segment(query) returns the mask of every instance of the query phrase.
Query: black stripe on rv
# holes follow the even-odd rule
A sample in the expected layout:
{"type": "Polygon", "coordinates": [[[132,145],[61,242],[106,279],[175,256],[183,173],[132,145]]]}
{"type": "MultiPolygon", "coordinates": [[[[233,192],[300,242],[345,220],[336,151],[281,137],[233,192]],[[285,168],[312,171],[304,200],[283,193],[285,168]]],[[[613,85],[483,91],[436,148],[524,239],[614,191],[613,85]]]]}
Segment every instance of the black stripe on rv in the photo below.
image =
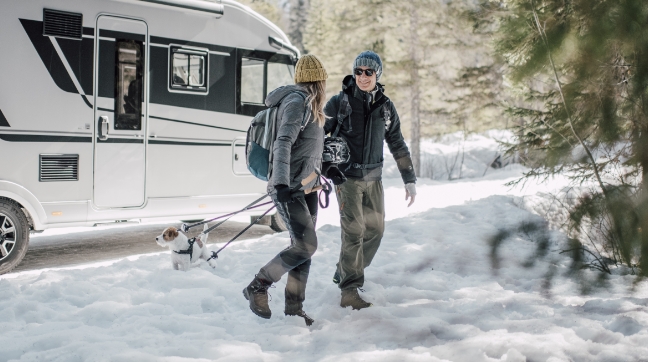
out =
{"type": "MultiPolygon", "coordinates": [[[[235,129],[224,127],[217,126],[198,123],[180,120],[162,117],[156,116],[149,116],[149,118],[172,122],[180,123],[198,126],[203,127],[219,129],[237,132],[247,133],[245,130],[235,129]]],[[[100,111],[109,112],[114,112],[114,110],[100,107],[96,108],[100,111]]]]}
{"type": "MultiPolygon", "coordinates": [[[[67,143],[92,143],[92,137],[63,136],[39,135],[27,135],[5,134],[0,134],[0,140],[11,142],[35,142],[44,143],[48,142],[67,143]]],[[[205,146],[225,146],[230,147],[233,143],[223,142],[215,142],[211,143],[207,142],[191,142],[177,141],[155,140],[149,140],[148,144],[162,145],[205,146]]],[[[143,143],[144,141],[140,139],[124,139],[110,138],[106,140],[101,140],[97,139],[98,143],[143,143]]]]}
{"type": "Polygon", "coordinates": [[[0,109],[0,126],[5,127],[11,127],[6,118],[0,109]]]}
{"type": "Polygon", "coordinates": [[[105,140],[100,140],[102,139],[97,138],[97,143],[128,143],[143,144],[145,140],[141,139],[134,139],[114,138],[109,138],[105,140]]]}
{"type": "Polygon", "coordinates": [[[171,141],[153,140],[149,140],[148,144],[167,145],[175,145],[196,146],[225,146],[230,147],[232,143],[201,143],[183,142],[171,141]]]}
{"type": "MultiPolygon", "coordinates": [[[[71,93],[78,93],[75,86],[57,53],[49,38],[43,35],[43,22],[23,19],[19,19],[32,43],[55,83],[61,90],[71,93]]],[[[73,41],[79,42],[77,39],[73,41]]]]}
{"type": "MultiPolygon", "coordinates": [[[[150,84],[150,102],[170,106],[234,114],[240,114],[253,116],[264,107],[260,105],[237,105],[237,95],[240,91],[240,84],[237,84],[237,76],[238,62],[243,55],[291,65],[291,56],[264,51],[254,50],[254,51],[178,39],[150,36],[151,43],[163,45],[174,44],[201,47],[217,52],[226,53],[230,56],[209,53],[209,94],[191,94],[172,92],[168,91],[169,51],[167,47],[150,46],[150,84]]],[[[78,93],[62,62],[48,37],[42,35],[43,25],[42,21],[19,19],[49,73],[57,86],[65,92],[78,93]]],[[[72,70],[85,94],[89,96],[93,96],[93,80],[94,38],[84,38],[80,40],[57,38],[58,43],[72,70]]],[[[114,41],[100,40],[100,61],[98,73],[98,97],[114,98],[114,41]]],[[[100,29],[100,35],[103,37],[145,40],[143,35],[100,29]]],[[[83,28],[83,35],[93,35],[95,30],[91,28],[83,28]]],[[[91,108],[92,104],[86,98],[82,100],[91,108]]]]}
{"type": "Polygon", "coordinates": [[[171,44],[197,47],[209,49],[210,51],[214,51],[226,53],[232,55],[232,53],[235,48],[205,43],[196,42],[185,40],[174,39],[156,36],[150,36],[150,40],[152,44],[169,45],[171,44]]]}
{"type": "Polygon", "coordinates": [[[10,142],[57,142],[80,143],[92,143],[92,137],[62,136],[39,135],[5,134],[0,134],[0,139],[10,142]]]}
{"type": "MultiPolygon", "coordinates": [[[[57,53],[49,38],[43,35],[43,22],[24,19],[19,19],[32,43],[56,85],[62,90],[71,93],[78,93],[75,86],[57,53]]],[[[93,69],[94,39],[85,38],[80,40],[61,38],[57,38],[56,40],[60,47],[81,87],[86,95],[92,95],[93,87],[93,69]]],[[[84,28],[84,33],[94,34],[93,28],[84,28]]]]}
{"type": "Polygon", "coordinates": [[[216,126],[197,123],[192,122],[173,119],[161,117],[153,116],[149,116],[149,118],[167,121],[192,125],[200,126],[204,127],[220,129],[225,130],[237,132],[241,132],[245,133],[246,131],[242,130],[223,127],[216,126]]]}
{"type": "Polygon", "coordinates": [[[145,35],[140,34],[123,32],[103,29],[100,29],[99,34],[100,37],[103,37],[115,39],[120,39],[133,40],[142,42],[146,42],[145,35]]]}

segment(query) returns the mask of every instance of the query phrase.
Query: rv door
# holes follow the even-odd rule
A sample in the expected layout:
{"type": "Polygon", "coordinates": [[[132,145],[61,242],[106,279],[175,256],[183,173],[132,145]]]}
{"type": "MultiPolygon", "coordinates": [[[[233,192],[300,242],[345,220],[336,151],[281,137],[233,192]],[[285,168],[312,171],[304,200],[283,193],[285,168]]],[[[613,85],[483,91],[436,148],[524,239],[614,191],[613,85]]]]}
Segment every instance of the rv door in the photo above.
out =
{"type": "Polygon", "coordinates": [[[98,17],[95,35],[95,78],[94,146],[94,188],[93,199],[95,206],[102,208],[138,207],[145,205],[146,149],[146,133],[148,114],[148,82],[146,69],[148,69],[148,29],[145,22],[124,17],[102,15],[98,17]]]}

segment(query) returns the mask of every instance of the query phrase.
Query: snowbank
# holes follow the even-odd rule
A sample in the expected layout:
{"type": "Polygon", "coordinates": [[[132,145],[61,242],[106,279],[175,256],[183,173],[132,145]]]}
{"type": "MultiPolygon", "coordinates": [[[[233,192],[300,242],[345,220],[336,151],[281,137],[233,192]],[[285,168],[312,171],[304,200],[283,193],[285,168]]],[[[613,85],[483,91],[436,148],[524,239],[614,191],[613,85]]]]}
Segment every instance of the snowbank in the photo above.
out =
{"type": "MultiPolygon", "coordinates": [[[[0,361],[282,361],[286,360],[331,361],[638,361],[648,355],[648,289],[640,288],[632,297],[628,291],[629,276],[611,276],[615,288],[589,297],[579,297],[577,285],[563,278],[554,279],[554,299],[544,299],[539,290],[547,264],[542,262],[527,270],[519,264],[536,249],[534,243],[518,237],[501,246],[502,266],[496,276],[491,269],[486,239],[500,228],[539,217],[515,206],[521,203],[512,196],[496,196],[442,208],[429,208],[437,194],[442,206],[451,191],[461,200],[481,192],[475,182],[446,184],[433,181],[422,182],[416,206],[427,209],[402,218],[410,211],[404,207],[402,186],[395,180],[385,182],[389,220],[382,246],[367,273],[364,296],[375,306],[358,312],[339,308],[339,290],[331,281],[339,251],[340,228],[330,223],[318,229],[319,247],[313,260],[304,309],[317,321],[308,329],[301,318],[283,316],[285,278],[271,290],[273,317],[264,321],[251,313],[241,291],[263,264],[289,243],[287,232],[236,243],[223,252],[216,270],[205,265],[187,272],[172,271],[168,252],[117,261],[109,265],[20,275],[0,279],[0,331],[0,361]]],[[[564,270],[565,259],[559,258],[558,270],[564,270]]]]}
{"type": "MultiPolygon", "coordinates": [[[[500,166],[504,167],[512,162],[501,155],[500,142],[510,142],[513,138],[513,133],[505,130],[491,130],[480,134],[470,134],[464,137],[463,131],[445,135],[436,139],[423,139],[420,144],[421,162],[421,177],[437,180],[448,180],[462,178],[472,178],[481,177],[492,172],[491,164],[500,156],[500,166]]],[[[384,175],[388,178],[400,178],[399,171],[386,145],[385,147],[384,175]]]]}

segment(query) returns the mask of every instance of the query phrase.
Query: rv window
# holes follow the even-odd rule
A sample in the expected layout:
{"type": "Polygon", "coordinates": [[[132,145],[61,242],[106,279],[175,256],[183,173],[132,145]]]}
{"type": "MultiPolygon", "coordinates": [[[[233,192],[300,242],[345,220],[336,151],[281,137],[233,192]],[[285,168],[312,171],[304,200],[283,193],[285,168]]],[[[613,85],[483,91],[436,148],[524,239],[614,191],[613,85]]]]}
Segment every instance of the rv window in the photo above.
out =
{"type": "Polygon", "coordinates": [[[142,42],[131,40],[123,40],[117,39],[116,44],[115,81],[115,104],[114,129],[129,130],[141,130],[142,96],[142,83],[143,67],[142,42]]]}
{"type": "Polygon", "coordinates": [[[241,73],[241,103],[248,103],[263,104],[265,96],[264,91],[264,83],[265,61],[256,59],[242,58],[241,73]]]}
{"type": "Polygon", "coordinates": [[[294,66],[286,64],[271,62],[268,63],[267,86],[268,93],[275,89],[281,86],[293,84],[294,74],[294,66]]]}
{"type": "Polygon", "coordinates": [[[171,89],[207,93],[206,80],[206,64],[207,52],[171,47],[171,74],[170,85],[171,89]]]}

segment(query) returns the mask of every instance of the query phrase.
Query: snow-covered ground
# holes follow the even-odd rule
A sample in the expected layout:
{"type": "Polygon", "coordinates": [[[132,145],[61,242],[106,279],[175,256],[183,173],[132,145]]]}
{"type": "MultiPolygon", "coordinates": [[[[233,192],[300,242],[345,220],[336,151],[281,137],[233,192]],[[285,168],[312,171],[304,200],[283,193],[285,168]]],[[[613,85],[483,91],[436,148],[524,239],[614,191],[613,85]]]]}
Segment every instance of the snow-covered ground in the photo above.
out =
{"type": "MultiPolygon", "coordinates": [[[[385,179],[387,214],[386,234],[372,266],[367,269],[364,297],[375,305],[362,311],[339,308],[339,291],[331,280],[339,253],[340,231],[334,198],[330,208],[321,211],[318,233],[319,247],[313,259],[304,309],[317,321],[307,328],[301,318],[283,316],[285,278],[271,290],[273,317],[266,321],[252,314],[241,292],[261,266],[290,242],[287,232],[235,243],[223,252],[215,270],[205,264],[188,272],[172,271],[168,251],[82,267],[0,276],[0,361],[433,361],[648,361],[648,288],[641,284],[634,293],[630,293],[631,276],[613,275],[611,289],[580,297],[578,284],[561,276],[554,279],[551,299],[542,295],[541,286],[549,262],[539,262],[528,270],[519,265],[535,250],[535,243],[516,237],[501,246],[502,264],[496,275],[491,268],[487,239],[498,230],[540,217],[520,207],[523,196],[561,188],[567,181],[559,178],[543,184],[528,183],[525,189],[510,189],[502,184],[519,176],[524,169],[516,165],[488,172],[486,176],[449,182],[419,179],[417,201],[407,209],[401,180],[385,179]]],[[[555,252],[558,271],[565,271],[569,260],[555,252]]]]}

